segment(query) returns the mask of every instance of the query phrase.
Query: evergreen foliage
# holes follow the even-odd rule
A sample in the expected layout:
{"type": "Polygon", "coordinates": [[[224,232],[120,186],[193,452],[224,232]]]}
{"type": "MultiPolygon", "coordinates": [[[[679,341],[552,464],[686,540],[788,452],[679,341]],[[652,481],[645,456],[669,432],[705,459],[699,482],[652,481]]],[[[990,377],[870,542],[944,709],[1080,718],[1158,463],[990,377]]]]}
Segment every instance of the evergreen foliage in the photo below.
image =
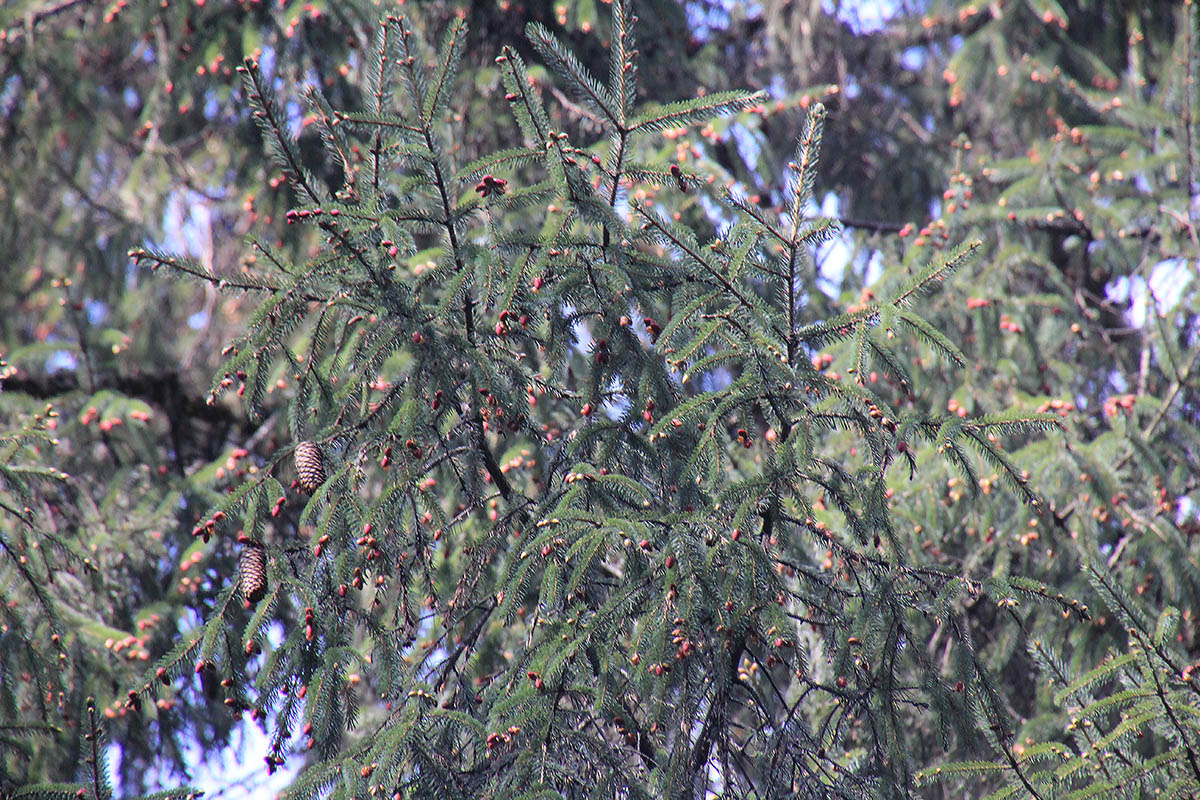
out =
{"type": "MultiPolygon", "coordinates": [[[[132,337],[92,325],[91,291],[59,277],[66,345],[52,335],[6,355],[0,459],[0,795],[112,798],[105,748],[119,742],[122,793],[149,787],[132,775],[158,755],[163,786],[191,742],[215,752],[239,724],[266,731],[265,766],[294,774],[287,797],[1190,797],[1200,790],[1196,391],[1200,296],[1196,143],[1197,15],[1193,5],[941,4],[877,32],[804,37],[814,74],[867,42],[918,49],[945,99],[915,113],[955,155],[945,175],[926,162],[888,209],[857,163],[853,129],[875,113],[831,84],[785,94],[671,90],[670,6],[639,22],[626,1],[613,0],[607,21],[587,1],[527,15],[526,38],[483,53],[472,14],[388,15],[360,42],[361,91],[323,56],[326,79],[301,91],[287,62],[307,49],[239,52],[241,116],[270,161],[239,175],[275,175],[271,206],[235,271],[151,236],[130,250],[140,288],[172,275],[245,311],[240,335],[222,352],[204,405],[175,385],[152,395],[118,365],[132,337]],[[63,347],[84,365],[77,385],[50,387],[27,373],[63,347]],[[821,268],[829,243],[856,247],[838,277],[821,268]],[[827,185],[846,195],[846,216],[816,217],[827,185]],[[936,181],[947,182],[927,226],[908,221],[927,207],[936,181]],[[990,97],[1013,97],[1012,113],[996,113],[990,97]]],[[[743,45],[779,71],[789,26],[834,19],[769,0],[743,45]]],[[[908,109],[935,94],[928,80],[866,87],[908,109]]],[[[311,27],[332,42],[343,29],[315,13],[311,27]]],[[[727,40],[740,41],[738,11],[728,9],[727,40]]],[[[155,341],[152,325],[135,337],[141,354],[155,341]]]]}
{"type": "Polygon", "coordinates": [[[268,50],[277,55],[280,86],[316,79],[335,102],[349,102],[350,86],[335,67],[354,46],[353,27],[346,18],[314,17],[277,4],[18,2],[0,7],[0,242],[0,274],[6,287],[0,319],[0,598],[0,796],[41,783],[94,792],[84,741],[89,696],[121,757],[110,787],[128,795],[143,787],[175,785],[188,751],[218,751],[228,744],[237,719],[179,693],[135,714],[129,704],[128,690],[202,610],[236,565],[235,553],[192,546],[191,529],[216,477],[241,467],[255,441],[239,415],[197,398],[196,374],[206,383],[226,338],[223,328],[246,311],[190,283],[145,279],[130,269],[127,252],[133,245],[186,246],[205,264],[229,265],[245,255],[241,238],[252,228],[292,254],[308,246],[284,227],[282,218],[290,200],[286,185],[272,186],[261,159],[244,159],[238,148],[258,144],[258,133],[239,97],[236,66],[245,55],[268,50]]]}
{"type": "MultiPolygon", "coordinates": [[[[710,789],[774,796],[798,791],[863,796],[901,792],[912,780],[910,721],[931,705],[949,742],[973,737],[977,722],[1011,728],[952,606],[961,591],[1050,596],[1049,589],[993,578],[984,585],[910,561],[894,543],[886,474],[897,458],[916,468],[905,440],[933,443],[973,486],[979,459],[1001,471],[1036,506],[1037,499],[994,440],[1054,424],[1047,415],[1013,414],[968,421],[926,414],[909,401],[908,357],[892,343],[919,340],[961,364],[959,349],[915,313],[916,301],[968,261],[975,244],[897,268],[893,292],[830,320],[807,314],[801,298],[814,278],[812,250],[838,227],[806,216],[815,183],[825,108],[814,103],[782,184],[789,206],[773,221],[731,194],[722,238],[704,241],[669,212],[707,182],[690,168],[641,163],[642,138],[752,106],[760,96],[728,94],[639,109],[634,17],[614,2],[608,82],[600,83],[545,27],[531,23],[527,34],[573,97],[597,115],[603,136],[583,143],[554,128],[519,53],[506,46],[496,60],[524,147],[460,166],[451,106],[466,26],[453,21],[435,51],[402,16],[385,19],[372,46],[374,106],[358,112],[333,111],[312,92],[308,103],[331,157],[345,164],[346,184],[330,196],[309,176],[256,62],[241,67],[255,118],[299,201],[289,219],[321,228],[327,245],[310,261],[291,264],[263,245],[253,278],[265,295],[247,333],[234,343],[213,392],[236,387],[253,419],[283,412],[295,441],[299,484],[312,492],[295,529],[271,522],[288,496],[279,459],[236,487],[204,523],[216,535],[267,541],[272,588],[256,609],[242,609],[228,588],[203,626],[157,668],[173,673],[189,662],[223,675],[232,700],[270,718],[272,764],[284,764],[297,731],[322,758],[297,783],[295,796],[518,794],[700,796],[710,789]],[[946,624],[960,663],[948,676],[902,642],[925,639],[946,624]],[[819,450],[817,432],[831,427],[852,433],[862,454],[848,460],[819,450]],[[844,376],[812,364],[822,348],[839,348],[850,363],[844,376]],[[330,454],[324,481],[306,476],[315,443],[330,454]],[[974,705],[957,699],[953,681],[971,687],[974,705]],[[285,625],[281,644],[266,641],[276,619],[285,625]],[[362,704],[388,711],[357,723],[362,704]],[[876,368],[887,378],[873,387],[863,376],[876,368]],[[268,388],[287,390],[286,401],[271,403],[268,388]]],[[[133,258],[198,274],[203,268],[140,249],[133,258]]]]}
{"type": "MultiPolygon", "coordinates": [[[[996,669],[1037,669],[1039,690],[1022,709],[1019,749],[996,796],[1189,796],[1200,783],[1200,738],[1192,717],[1197,702],[1195,612],[1200,584],[1195,544],[1197,449],[1193,362],[1197,354],[1195,200],[1196,10],[1192,5],[1144,10],[1124,21],[1129,39],[1111,50],[1097,49],[1091,37],[1106,29],[1102,17],[1050,7],[981,19],[979,31],[950,63],[951,102],[963,103],[970,92],[995,91],[997,81],[1017,84],[1020,101],[1043,110],[1044,122],[1032,130],[1001,128],[965,141],[959,169],[947,193],[946,229],[952,236],[978,235],[993,243],[975,280],[993,290],[945,300],[971,310],[956,313],[990,364],[950,399],[973,411],[968,390],[988,380],[1004,387],[1014,406],[1055,412],[1063,418],[1067,433],[1055,443],[1023,442],[1013,459],[1036,466],[1029,477],[1051,504],[1052,518],[1003,525],[998,508],[964,520],[990,544],[971,553],[979,567],[1020,571],[1089,606],[1085,625],[1032,609],[1008,611],[1017,629],[996,669]],[[988,43],[1011,36],[1018,53],[1032,21],[1059,32],[1053,48],[1015,60],[988,43]],[[1025,155],[998,158],[1009,135],[1025,137],[1025,155]],[[1005,537],[1018,538],[1023,554],[1005,553],[1005,537]]],[[[999,761],[953,768],[992,784],[999,761]]]]}

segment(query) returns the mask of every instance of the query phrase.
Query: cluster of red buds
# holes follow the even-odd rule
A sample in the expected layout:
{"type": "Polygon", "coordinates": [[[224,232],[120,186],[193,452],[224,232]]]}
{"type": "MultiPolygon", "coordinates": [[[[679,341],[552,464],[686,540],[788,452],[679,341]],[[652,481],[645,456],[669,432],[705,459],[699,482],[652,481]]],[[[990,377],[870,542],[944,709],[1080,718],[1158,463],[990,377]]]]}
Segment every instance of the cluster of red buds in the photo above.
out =
{"type": "Polygon", "coordinates": [[[1114,417],[1122,410],[1127,414],[1131,414],[1136,398],[1132,393],[1118,396],[1112,396],[1106,399],[1103,405],[1105,416],[1114,417]]]}
{"type": "Polygon", "coordinates": [[[672,637],[672,644],[677,646],[677,650],[675,656],[677,660],[681,660],[685,659],[693,653],[697,646],[696,643],[692,641],[688,638],[684,629],[684,620],[678,617],[674,619],[674,628],[671,633],[672,637]]]}
{"type": "Polygon", "coordinates": [[[320,207],[312,209],[293,209],[286,212],[285,217],[287,224],[291,224],[298,220],[306,219],[310,217],[316,217],[325,213],[320,207]]]}
{"type": "Polygon", "coordinates": [[[506,192],[507,181],[489,174],[484,176],[475,189],[484,199],[493,194],[502,195],[506,192]]]}
{"type": "Polygon", "coordinates": [[[508,331],[508,320],[515,319],[522,329],[528,328],[529,318],[527,314],[519,314],[506,309],[500,312],[499,319],[495,327],[495,332],[497,336],[504,336],[508,331]]]}
{"type": "MultiPolygon", "coordinates": [[[[1052,411],[1062,417],[1067,417],[1071,411],[1077,410],[1075,404],[1069,401],[1065,401],[1060,399],[1053,399],[1040,404],[1036,410],[1040,413],[1046,413],[1052,411]]],[[[1132,406],[1132,399],[1129,404],[1132,406]]]]}
{"type": "Polygon", "coordinates": [[[662,330],[662,326],[650,317],[644,317],[643,322],[650,336],[652,342],[656,343],[659,336],[662,330]]]}
{"type": "Polygon", "coordinates": [[[226,518],[225,512],[218,511],[210,519],[200,523],[192,530],[192,537],[202,537],[204,543],[208,543],[218,524],[226,518]]]}
{"type": "Polygon", "coordinates": [[[833,356],[828,353],[820,353],[812,357],[811,362],[814,369],[819,370],[824,370],[830,367],[833,362],[833,356]]]}
{"type": "Polygon", "coordinates": [[[518,735],[521,727],[513,725],[505,732],[498,732],[489,734],[486,740],[486,745],[490,751],[502,744],[506,744],[510,742],[513,736],[518,735]]]}
{"type": "Polygon", "coordinates": [[[1008,332],[1015,333],[1024,333],[1024,328],[1020,323],[1013,321],[1008,314],[1001,314],[999,325],[999,328],[1008,332]]]}
{"type": "Polygon", "coordinates": [[[383,553],[379,546],[378,540],[371,534],[372,528],[372,524],[368,523],[364,526],[363,535],[356,540],[356,544],[360,547],[366,549],[366,559],[369,561],[377,560],[383,557],[383,553]]]}

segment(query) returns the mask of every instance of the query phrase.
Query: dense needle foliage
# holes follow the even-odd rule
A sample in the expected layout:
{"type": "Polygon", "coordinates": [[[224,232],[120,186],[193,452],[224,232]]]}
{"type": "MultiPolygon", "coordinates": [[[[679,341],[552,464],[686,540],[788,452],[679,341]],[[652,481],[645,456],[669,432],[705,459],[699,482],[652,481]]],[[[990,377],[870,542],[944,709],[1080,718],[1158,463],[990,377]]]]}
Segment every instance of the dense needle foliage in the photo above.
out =
{"type": "MultiPolygon", "coordinates": [[[[616,0],[609,19],[573,17],[569,25],[608,44],[584,57],[542,22],[480,64],[466,15],[448,15],[442,30],[402,8],[377,24],[360,53],[361,92],[334,79],[291,91],[255,56],[236,69],[274,181],[282,232],[247,243],[238,265],[136,245],[129,253],[145,286],[175,278],[242,300],[244,326],[224,348],[205,404],[149,388],[144,376],[106,379],[97,342],[117,357],[131,343],[79,334],[83,386],[69,420],[43,401],[47,386],[7,368],[25,394],[0,452],[9,532],[1,538],[0,788],[22,797],[111,795],[103,748],[120,742],[123,780],[157,751],[165,769],[187,741],[223,744],[239,718],[266,731],[265,765],[295,773],[288,797],[1188,796],[1198,789],[1195,10],[1127,20],[1132,55],[1116,70],[1062,32],[1051,47],[1014,59],[1032,27],[1075,34],[1098,22],[1054,5],[948,9],[913,29],[965,37],[942,63],[949,104],[937,112],[954,163],[903,194],[899,214],[918,203],[923,182],[945,181],[933,221],[820,217],[828,110],[852,104],[835,85],[783,97],[737,91],[701,91],[686,99],[641,79],[671,16],[646,24],[616,0]],[[1002,90],[1039,112],[999,118],[971,99],[1002,90]],[[174,463],[163,462],[152,416],[168,403],[174,463]],[[848,262],[831,278],[828,244],[858,231],[848,262]],[[153,526],[143,554],[118,544],[123,526],[153,526]],[[69,676],[94,670],[111,677],[111,688],[69,676]],[[214,437],[187,432],[180,418],[221,431],[214,437]],[[77,477],[99,458],[119,467],[77,477]]],[[[767,2],[763,43],[775,59],[788,11],[767,2]]],[[[93,309],[61,279],[66,313],[86,332],[93,309]]],[[[56,352],[54,339],[19,350],[19,364],[56,352]]],[[[834,153],[837,181],[855,180],[858,167],[834,153]]],[[[878,189],[851,192],[855,216],[878,189]]]]}

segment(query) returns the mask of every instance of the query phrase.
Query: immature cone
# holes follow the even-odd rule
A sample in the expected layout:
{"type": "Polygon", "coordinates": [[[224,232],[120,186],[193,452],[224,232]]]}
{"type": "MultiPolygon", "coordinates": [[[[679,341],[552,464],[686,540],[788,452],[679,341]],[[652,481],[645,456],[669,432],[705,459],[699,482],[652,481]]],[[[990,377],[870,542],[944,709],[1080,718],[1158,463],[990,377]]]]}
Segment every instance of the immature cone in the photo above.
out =
{"type": "Polygon", "coordinates": [[[326,476],[322,454],[317,445],[309,441],[303,441],[298,444],[294,453],[295,463],[299,479],[299,485],[302,490],[312,495],[325,480],[326,476]]]}
{"type": "Polygon", "coordinates": [[[267,591],[266,568],[266,555],[265,550],[261,544],[251,542],[246,545],[241,553],[239,563],[239,589],[244,598],[252,603],[256,603],[264,597],[267,591]]]}

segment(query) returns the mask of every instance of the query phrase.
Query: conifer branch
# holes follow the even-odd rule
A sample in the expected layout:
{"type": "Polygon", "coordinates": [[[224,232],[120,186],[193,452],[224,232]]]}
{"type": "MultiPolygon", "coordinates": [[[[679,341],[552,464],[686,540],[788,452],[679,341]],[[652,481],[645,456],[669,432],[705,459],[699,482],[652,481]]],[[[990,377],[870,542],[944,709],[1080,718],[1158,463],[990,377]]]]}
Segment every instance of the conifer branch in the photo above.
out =
{"type": "MultiPolygon", "coordinates": [[[[34,527],[32,517],[25,514],[10,505],[5,500],[0,500],[0,508],[16,518],[30,528],[34,527]]],[[[0,537],[0,545],[5,545],[2,535],[0,537]]]]}
{"type": "Polygon", "coordinates": [[[614,0],[611,4],[611,39],[609,59],[609,87],[615,101],[619,124],[618,129],[624,128],[626,119],[633,105],[636,92],[637,68],[635,42],[633,28],[638,18],[628,13],[627,0],[614,0]]]}
{"type": "Polygon", "coordinates": [[[571,52],[541,23],[531,21],[526,28],[526,36],[543,58],[550,64],[551,68],[560,74],[584,101],[596,111],[603,115],[615,129],[622,130],[623,126],[619,116],[614,109],[615,100],[604,87],[600,85],[571,52]]]}
{"type": "Polygon", "coordinates": [[[787,316],[788,332],[786,341],[787,349],[787,361],[788,365],[794,365],[797,347],[799,342],[797,331],[796,304],[796,271],[799,247],[794,242],[789,249],[788,269],[786,278],[787,282],[787,316]]]}
{"type": "Polygon", "coordinates": [[[919,293],[927,291],[931,284],[942,280],[969,260],[977,249],[982,246],[982,242],[977,240],[959,246],[949,253],[939,256],[922,270],[911,278],[892,302],[897,307],[903,306],[919,293]]]}
{"type": "MultiPolygon", "coordinates": [[[[152,269],[165,267],[208,283],[218,289],[232,289],[244,291],[279,292],[285,291],[284,287],[254,278],[223,278],[211,273],[189,259],[171,256],[140,248],[129,250],[128,255],[137,267],[144,261],[150,262],[152,269]]],[[[308,295],[304,298],[314,302],[320,302],[322,298],[308,295]]]]}
{"type": "Polygon", "coordinates": [[[1189,686],[1192,692],[1200,696],[1200,676],[1193,672],[1184,677],[1184,672],[1180,666],[1157,640],[1147,628],[1140,611],[1131,605],[1131,600],[1119,587],[1112,584],[1110,577],[1090,560],[1085,563],[1085,568],[1094,584],[1103,589],[1110,607],[1115,607],[1128,622],[1131,635],[1135,636],[1144,646],[1148,646],[1161,661],[1166,664],[1172,673],[1180,675],[1183,682],[1189,686]]]}
{"type": "Polygon", "coordinates": [[[747,639],[742,634],[732,645],[725,667],[726,674],[719,679],[721,683],[710,702],[703,726],[692,749],[689,764],[692,775],[699,774],[706,767],[716,733],[718,715],[725,713],[725,707],[730,687],[738,683],[738,669],[747,639]]]}
{"type": "MultiPolygon", "coordinates": [[[[384,114],[386,100],[389,96],[391,77],[395,62],[394,49],[390,35],[393,24],[389,18],[380,21],[373,45],[375,63],[371,75],[370,93],[373,100],[373,109],[376,116],[381,118],[384,114]]],[[[372,198],[381,198],[380,177],[383,171],[382,155],[383,147],[383,130],[377,127],[373,132],[371,152],[372,182],[372,198]]],[[[345,118],[335,110],[334,115],[335,122],[345,118]]]]}
{"type": "MultiPolygon", "coordinates": [[[[743,307],[756,317],[760,316],[758,309],[747,297],[724,276],[715,270],[705,257],[695,250],[691,245],[684,241],[654,213],[644,208],[639,204],[635,204],[634,208],[650,226],[654,228],[666,241],[686,255],[709,275],[712,280],[740,302],[743,307]]],[[[768,323],[768,327],[781,339],[786,340],[787,335],[773,324],[768,323]]]]}
{"type": "Polygon", "coordinates": [[[782,245],[786,247],[791,245],[791,240],[764,211],[758,204],[750,202],[748,198],[727,188],[724,195],[725,202],[751,217],[762,231],[766,231],[782,245]]]}
{"type": "Polygon", "coordinates": [[[511,485],[492,452],[486,440],[483,425],[482,417],[477,412],[474,418],[476,433],[476,445],[483,460],[485,468],[505,500],[512,501],[514,493],[511,485]]]}
{"type": "Polygon", "coordinates": [[[1200,785],[1200,764],[1187,732],[1184,728],[1166,696],[1159,670],[1152,668],[1146,671],[1154,678],[1155,692],[1166,715],[1175,731],[1180,743],[1185,750],[1192,773],[1198,785],[1200,785]]]}
{"type": "Polygon", "coordinates": [[[717,117],[744,110],[762,102],[766,97],[766,92],[757,92],[749,95],[741,92],[733,91],[706,95],[686,101],[668,104],[643,113],[629,123],[628,129],[630,133],[642,131],[661,131],[693,126],[717,117]]]}
{"type": "Polygon", "coordinates": [[[286,123],[280,116],[271,98],[270,90],[262,82],[262,77],[257,61],[248,58],[236,68],[244,77],[248,91],[254,103],[258,106],[252,113],[256,121],[268,136],[274,137],[277,147],[276,152],[293,183],[304,191],[313,203],[319,204],[322,200],[322,195],[309,183],[306,172],[298,160],[291,143],[284,135],[286,123]]]}
{"type": "MultiPolygon", "coordinates": [[[[442,223],[446,230],[457,273],[462,273],[465,269],[457,234],[446,177],[442,172],[440,159],[436,157],[431,162],[435,188],[437,189],[443,215],[442,223]]],[[[488,473],[506,500],[511,500],[513,493],[512,487],[497,462],[485,438],[482,418],[476,410],[474,415],[475,443],[488,473]]],[[[472,347],[477,347],[473,308],[474,302],[471,292],[464,292],[462,307],[466,339],[472,347]]],[[[440,152],[427,121],[422,127],[421,134],[428,150],[435,154],[440,152]]],[[[411,63],[406,68],[411,72],[414,68],[411,63]]]]}
{"type": "MultiPolygon", "coordinates": [[[[1069,678],[1059,667],[1057,663],[1046,650],[1044,644],[1028,630],[1024,622],[1011,606],[1006,606],[1005,610],[1014,623],[1022,632],[1031,645],[1041,656],[1044,663],[1050,667],[1054,674],[1054,678],[1060,682],[1064,687],[1069,686],[1071,682],[1069,678]]],[[[1080,726],[1089,746],[1095,747],[1097,736],[1090,726],[1080,726]]],[[[1100,766],[1107,780],[1112,780],[1113,776],[1105,759],[1097,759],[1100,766]]],[[[1123,752],[1116,751],[1119,759],[1128,766],[1133,764],[1123,752]]]]}
{"type": "Polygon", "coordinates": [[[815,181],[817,160],[823,132],[823,125],[826,111],[824,105],[818,102],[811,107],[806,118],[804,129],[797,143],[795,160],[788,165],[789,174],[786,186],[788,191],[792,196],[791,216],[792,228],[789,240],[794,246],[797,242],[797,236],[802,218],[805,204],[812,199],[815,181]]]}
{"type": "Polygon", "coordinates": [[[334,111],[334,119],[340,123],[346,123],[365,126],[381,131],[390,129],[417,134],[422,131],[422,126],[413,124],[401,118],[388,116],[381,108],[372,115],[356,112],[334,111]]]}
{"type": "MultiPolygon", "coordinates": [[[[628,136],[627,132],[622,129],[618,131],[616,137],[617,141],[610,156],[612,182],[608,201],[610,206],[615,209],[623,170],[628,136]]],[[[605,244],[607,248],[607,229],[605,244]]]]}
{"type": "MultiPolygon", "coordinates": [[[[5,535],[0,531],[0,549],[8,553],[10,561],[27,584],[43,611],[54,635],[59,636],[60,632],[59,616],[50,597],[46,594],[43,588],[43,581],[39,580],[31,571],[26,562],[27,558],[19,551],[24,548],[14,548],[5,535]]],[[[17,514],[19,519],[25,520],[17,514]]]]}
{"type": "Polygon", "coordinates": [[[443,687],[458,661],[465,653],[474,648],[475,644],[498,604],[493,596],[483,608],[471,609],[481,611],[479,618],[471,632],[456,645],[454,650],[447,658],[443,666],[438,679],[434,684],[435,687],[443,687]]]}
{"type": "Polygon", "coordinates": [[[86,705],[88,714],[89,732],[87,736],[91,753],[89,760],[94,800],[107,800],[107,793],[102,789],[99,744],[100,732],[96,717],[95,701],[94,697],[88,697],[86,705]]]}
{"type": "Polygon", "coordinates": [[[500,56],[496,59],[508,79],[506,86],[511,90],[509,96],[510,105],[519,102],[517,117],[523,128],[528,124],[526,135],[533,139],[534,145],[543,145],[549,137],[550,132],[539,101],[532,96],[533,87],[527,77],[524,65],[519,56],[512,48],[506,45],[502,48],[500,56]]]}
{"type": "Polygon", "coordinates": [[[422,128],[428,129],[451,88],[456,77],[458,64],[461,58],[463,42],[466,32],[466,27],[461,17],[455,17],[446,33],[443,47],[439,55],[439,63],[433,86],[428,93],[421,111],[422,128]]]}

